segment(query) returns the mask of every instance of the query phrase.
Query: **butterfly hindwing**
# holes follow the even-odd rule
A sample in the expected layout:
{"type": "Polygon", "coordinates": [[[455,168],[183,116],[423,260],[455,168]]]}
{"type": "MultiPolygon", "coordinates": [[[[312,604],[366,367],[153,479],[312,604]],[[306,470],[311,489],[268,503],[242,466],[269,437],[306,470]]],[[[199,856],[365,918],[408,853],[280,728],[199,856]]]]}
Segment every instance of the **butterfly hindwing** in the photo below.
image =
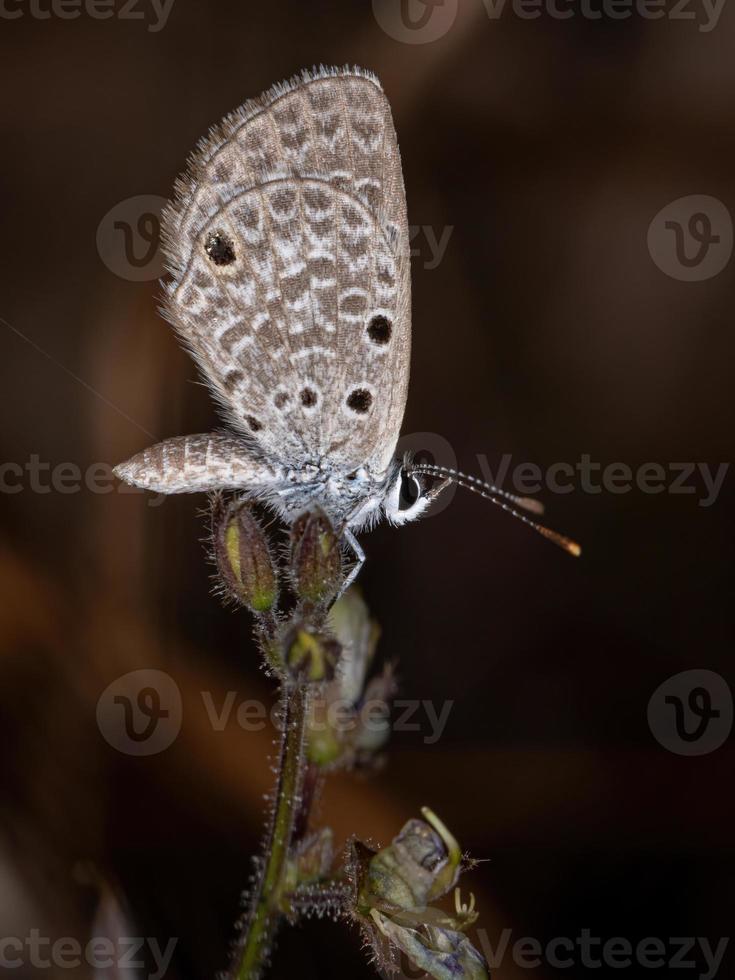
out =
{"type": "Polygon", "coordinates": [[[201,148],[164,221],[172,280],[168,290],[166,313],[193,352],[231,420],[270,457],[294,466],[326,460],[334,469],[346,471],[364,465],[380,472],[392,457],[405,406],[410,350],[410,289],[405,200],[398,151],[388,103],[376,80],[362,72],[345,70],[306,76],[277,88],[228,118],[201,148]]]}

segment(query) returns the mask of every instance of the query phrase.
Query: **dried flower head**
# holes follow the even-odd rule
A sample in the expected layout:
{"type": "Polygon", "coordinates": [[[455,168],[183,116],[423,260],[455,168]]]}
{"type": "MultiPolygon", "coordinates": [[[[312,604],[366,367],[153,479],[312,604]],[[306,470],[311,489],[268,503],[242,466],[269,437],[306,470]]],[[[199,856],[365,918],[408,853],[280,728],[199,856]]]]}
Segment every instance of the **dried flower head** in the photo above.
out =
{"type": "Polygon", "coordinates": [[[427,808],[422,808],[423,820],[413,819],[407,822],[391,844],[376,852],[357,841],[352,842],[349,868],[354,890],[354,916],[360,924],[377,961],[386,970],[394,970],[401,953],[437,980],[488,980],[487,968],[482,956],[462,932],[477,919],[472,895],[469,904],[462,903],[457,889],[455,893],[455,915],[449,915],[427,903],[442,896],[455,886],[462,868],[462,857],[458,843],[441,821],[427,808]]]}

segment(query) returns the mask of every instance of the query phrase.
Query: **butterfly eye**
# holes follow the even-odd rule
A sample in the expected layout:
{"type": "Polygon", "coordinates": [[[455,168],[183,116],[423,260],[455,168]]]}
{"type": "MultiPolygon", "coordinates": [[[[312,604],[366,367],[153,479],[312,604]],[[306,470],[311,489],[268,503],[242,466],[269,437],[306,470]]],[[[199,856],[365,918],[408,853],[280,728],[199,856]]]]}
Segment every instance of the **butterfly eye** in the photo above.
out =
{"type": "Polygon", "coordinates": [[[205,246],[205,250],[211,261],[218,266],[231,264],[236,259],[234,248],[232,241],[221,233],[209,233],[206,239],[205,246]]]}
{"type": "Polygon", "coordinates": [[[412,475],[408,475],[403,470],[401,473],[401,480],[398,509],[401,511],[409,510],[414,505],[421,495],[421,488],[416,477],[412,475]]]}

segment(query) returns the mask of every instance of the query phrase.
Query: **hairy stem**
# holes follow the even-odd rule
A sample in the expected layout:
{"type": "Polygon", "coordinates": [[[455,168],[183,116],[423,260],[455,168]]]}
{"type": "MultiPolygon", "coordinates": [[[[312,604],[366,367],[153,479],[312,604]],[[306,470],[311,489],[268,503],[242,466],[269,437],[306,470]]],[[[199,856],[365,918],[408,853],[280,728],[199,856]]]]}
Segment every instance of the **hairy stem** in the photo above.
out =
{"type": "Polygon", "coordinates": [[[252,903],[244,941],[234,975],[237,980],[259,980],[270,952],[271,945],[282,916],[279,907],[281,896],[280,891],[295,828],[296,818],[301,808],[305,767],[303,758],[304,754],[305,728],[309,705],[309,686],[301,685],[284,693],[284,732],[281,745],[274,811],[265,851],[265,862],[259,877],[252,903]]]}

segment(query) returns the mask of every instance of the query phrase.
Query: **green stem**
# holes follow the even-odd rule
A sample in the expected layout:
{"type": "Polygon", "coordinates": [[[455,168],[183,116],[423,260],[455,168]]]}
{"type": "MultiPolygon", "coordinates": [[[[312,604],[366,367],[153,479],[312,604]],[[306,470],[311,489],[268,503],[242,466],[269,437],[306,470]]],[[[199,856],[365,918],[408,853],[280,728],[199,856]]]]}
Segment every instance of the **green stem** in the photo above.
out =
{"type": "Polygon", "coordinates": [[[260,875],[252,901],[250,916],[244,941],[234,975],[237,980],[257,980],[261,977],[274,937],[282,916],[279,910],[280,891],[292,840],[295,820],[301,804],[304,772],[304,737],[309,705],[309,687],[300,686],[285,692],[284,728],[279,761],[274,813],[265,852],[265,864],[260,875]]]}

